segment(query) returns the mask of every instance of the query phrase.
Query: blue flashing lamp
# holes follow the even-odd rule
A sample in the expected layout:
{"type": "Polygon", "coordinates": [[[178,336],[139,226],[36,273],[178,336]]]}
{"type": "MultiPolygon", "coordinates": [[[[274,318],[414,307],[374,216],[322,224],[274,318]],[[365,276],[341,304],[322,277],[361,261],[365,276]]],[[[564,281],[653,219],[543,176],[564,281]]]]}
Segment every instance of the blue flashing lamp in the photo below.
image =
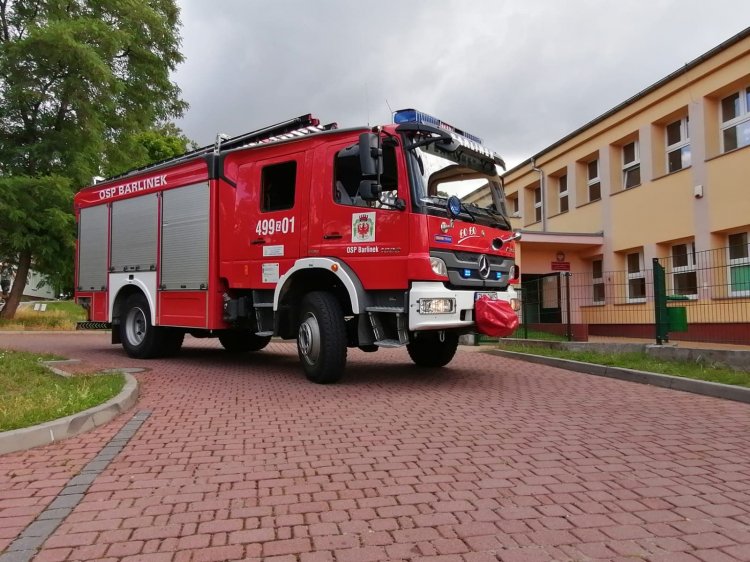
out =
{"type": "Polygon", "coordinates": [[[450,218],[455,218],[459,216],[461,212],[462,208],[462,204],[460,199],[457,196],[453,195],[448,198],[447,203],[450,218]]]}
{"type": "Polygon", "coordinates": [[[502,273],[500,272],[496,272],[496,278],[497,280],[501,280],[502,276],[502,273]]]}
{"type": "Polygon", "coordinates": [[[393,117],[393,123],[398,124],[412,122],[433,126],[464,137],[478,144],[482,144],[482,139],[475,135],[466,132],[430,115],[414,109],[402,109],[394,112],[393,117]]]}
{"type": "Polygon", "coordinates": [[[472,271],[469,269],[463,269],[462,275],[464,278],[468,278],[471,277],[472,271]]]}

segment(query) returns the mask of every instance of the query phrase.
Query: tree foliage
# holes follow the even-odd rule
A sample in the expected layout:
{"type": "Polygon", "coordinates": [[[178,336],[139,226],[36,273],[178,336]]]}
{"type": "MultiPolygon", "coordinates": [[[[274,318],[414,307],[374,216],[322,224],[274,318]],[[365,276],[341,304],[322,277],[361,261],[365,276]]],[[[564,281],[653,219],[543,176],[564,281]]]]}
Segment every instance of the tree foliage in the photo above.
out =
{"type": "Polygon", "coordinates": [[[130,160],[123,166],[119,168],[108,168],[104,173],[108,176],[124,172],[128,170],[182,155],[188,150],[197,148],[196,143],[188,138],[174,123],[164,123],[147,130],[136,133],[134,137],[134,148],[130,155],[130,160]]]}
{"type": "Polygon", "coordinates": [[[65,237],[55,241],[53,234],[62,223],[70,226],[73,189],[89,184],[95,175],[133,167],[133,154],[145,155],[145,150],[137,135],[182,114],[187,105],[179,99],[180,90],[170,79],[170,74],[183,59],[179,51],[179,11],[174,0],[0,0],[0,177],[3,181],[2,189],[15,190],[22,186],[51,205],[48,211],[38,214],[33,202],[14,191],[2,208],[12,218],[0,217],[6,237],[0,238],[0,255],[18,255],[19,273],[23,260],[30,259],[42,273],[58,272],[73,255],[59,245],[65,237]],[[40,230],[51,233],[46,236],[31,235],[34,229],[8,231],[8,225],[20,226],[17,218],[33,216],[40,230]],[[23,233],[30,235],[33,243],[21,239],[23,233]],[[13,207],[9,205],[33,205],[29,207],[13,207]]]}

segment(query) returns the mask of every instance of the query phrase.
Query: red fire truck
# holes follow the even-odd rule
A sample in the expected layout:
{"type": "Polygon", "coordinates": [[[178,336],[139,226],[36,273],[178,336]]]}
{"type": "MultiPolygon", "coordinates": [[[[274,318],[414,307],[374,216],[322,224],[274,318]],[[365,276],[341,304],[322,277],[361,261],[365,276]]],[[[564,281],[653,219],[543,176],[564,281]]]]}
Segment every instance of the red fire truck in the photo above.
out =
{"type": "Polygon", "coordinates": [[[307,115],[229,139],[219,135],[215,144],[84,188],[74,197],[78,231],[75,299],[88,310],[89,321],[81,327],[112,328],[112,343],[121,343],[129,357],[148,358],[171,355],[180,350],[184,336],[217,337],[226,351],[261,351],[273,336],[295,340],[306,377],[317,383],[332,383],[342,376],[349,346],[369,352],[385,347],[406,346],[412,361],[423,367],[442,367],[454,357],[460,334],[477,331],[504,333],[517,323],[515,243],[521,234],[511,232],[498,167],[503,160],[483,146],[480,139],[424,113],[411,109],[394,112],[394,123],[383,127],[340,129],[307,115]]]}

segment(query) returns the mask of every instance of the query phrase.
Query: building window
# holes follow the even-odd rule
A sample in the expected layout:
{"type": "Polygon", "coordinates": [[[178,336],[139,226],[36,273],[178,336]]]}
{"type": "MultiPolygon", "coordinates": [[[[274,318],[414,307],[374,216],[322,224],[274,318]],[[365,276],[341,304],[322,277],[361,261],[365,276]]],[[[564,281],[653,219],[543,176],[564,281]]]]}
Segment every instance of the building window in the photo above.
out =
{"type": "Polygon", "coordinates": [[[627,294],[628,302],[645,302],[646,294],[646,285],[645,272],[643,264],[643,254],[641,252],[627,254],[627,277],[628,281],[627,290],[627,294]]]}
{"type": "Polygon", "coordinates": [[[563,175],[558,178],[559,207],[559,212],[564,213],[568,212],[569,208],[568,201],[568,192],[567,175],[563,175]]]}
{"type": "Polygon", "coordinates": [[[673,294],[689,296],[697,298],[696,252],[694,242],[672,245],[672,285],[673,294]]]}
{"type": "Polygon", "coordinates": [[[278,164],[270,165],[263,168],[262,173],[261,208],[262,212],[278,211],[290,209],[294,207],[295,186],[296,178],[296,162],[292,161],[278,164]]]}
{"type": "Polygon", "coordinates": [[[589,201],[590,202],[596,201],[601,199],[601,185],[599,175],[599,164],[598,159],[590,161],[587,165],[587,181],[589,201]]]}
{"type": "Polygon", "coordinates": [[[729,288],[731,296],[750,296],[750,252],[748,231],[735,234],[728,235],[728,269],[729,288]]]}
{"type": "Polygon", "coordinates": [[[636,140],[622,146],[623,166],[623,186],[625,190],[641,184],[639,150],[638,141],[636,140]]]}
{"type": "Polygon", "coordinates": [[[672,173],[678,171],[691,165],[691,150],[689,140],[689,120],[687,116],[679,120],[668,124],[666,128],[667,173],[672,173]]]}
{"type": "Polygon", "coordinates": [[[592,304],[605,304],[605,288],[603,276],[603,260],[594,260],[592,263],[592,304]]]}
{"type": "Polygon", "coordinates": [[[519,196],[515,195],[507,198],[510,208],[511,216],[515,218],[520,218],[519,203],[518,197],[519,196]]]}
{"type": "Polygon", "coordinates": [[[541,189],[542,188],[538,187],[534,189],[534,204],[535,222],[540,222],[542,219],[542,194],[541,189]]]}
{"type": "Polygon", "coordinates": [[[727,152],[742,147],[750,145],[750,88],[745,88],[726,97],[721,100],[721,123],[723,152],[727,152]]]}

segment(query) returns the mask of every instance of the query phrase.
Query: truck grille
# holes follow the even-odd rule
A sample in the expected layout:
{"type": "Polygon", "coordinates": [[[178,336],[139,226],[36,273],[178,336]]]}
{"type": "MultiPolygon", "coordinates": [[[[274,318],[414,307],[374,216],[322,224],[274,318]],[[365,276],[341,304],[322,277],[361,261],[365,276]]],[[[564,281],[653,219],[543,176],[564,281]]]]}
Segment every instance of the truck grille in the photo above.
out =
{"type": "Polygon", "coordinates": [[[450,285],[456,288],[468,288],[501,290],[507,288],[510,280],[509,276],[510,270],[514,263],[513,259],[479,253],[463,252],[455,252],[439,250],[430,250],[430,256],[442,259],[447,264],[450,285]]]}

